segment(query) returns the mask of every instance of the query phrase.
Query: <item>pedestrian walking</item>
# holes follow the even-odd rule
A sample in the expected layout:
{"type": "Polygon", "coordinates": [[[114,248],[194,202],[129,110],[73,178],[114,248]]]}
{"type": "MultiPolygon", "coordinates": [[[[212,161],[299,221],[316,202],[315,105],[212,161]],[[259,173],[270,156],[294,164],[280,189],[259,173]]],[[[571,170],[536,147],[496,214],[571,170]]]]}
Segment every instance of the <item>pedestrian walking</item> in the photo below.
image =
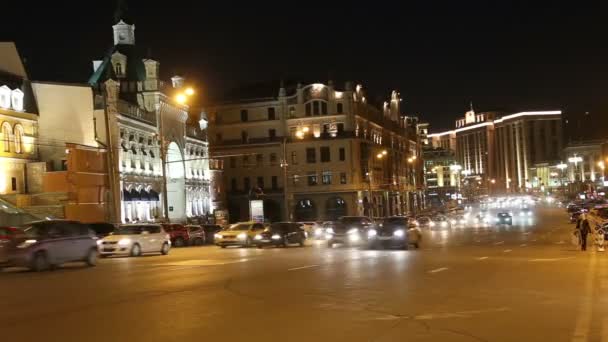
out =
{"type": "Polygon", "coordinates": [[[577,227],[579,230],[579,235],[581,242],[581,250],[586,252],[587,238],[588,235],[591,231],[587,217],[587,213],[583,213],[580,217],[578,222],[577,223],[577,227]]]}

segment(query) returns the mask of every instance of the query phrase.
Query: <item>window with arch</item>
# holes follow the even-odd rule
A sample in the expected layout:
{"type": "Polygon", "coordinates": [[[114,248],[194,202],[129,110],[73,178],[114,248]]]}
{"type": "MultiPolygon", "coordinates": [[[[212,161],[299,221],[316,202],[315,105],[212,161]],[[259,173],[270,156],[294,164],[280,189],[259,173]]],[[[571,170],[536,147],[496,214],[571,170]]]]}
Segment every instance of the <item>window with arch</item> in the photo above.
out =
{"type": "Polygon", "coordinates": [[[14,136],[15,152],[18,153],[23,153],[23,137],[24,131],[23,127],[19,124],[16,124],[14,128],[14,136]]]}
{"type": "Polygon", "coordinates": [[[123,74],[122,69],[122,64],[118,62],[117,62],[115,66],[115,72],[117,76],[121,76],[123,74]]]}
{"type": "Polygon", "coordinates": [[[321,115],[327,115],[327,102],[318,100],[314,100],[307,103],[306,102],[305,108],[305,112],[306,116],[310,116],[312,115],[316,116],[321,115]]]}
{"type": "Polygon", "coordinates": [[[10,137],[12,130],[11,126],[8,122],[4,122],[2,126],[2,134],[3,140],[4,152],[10,152],[10,137]]]}

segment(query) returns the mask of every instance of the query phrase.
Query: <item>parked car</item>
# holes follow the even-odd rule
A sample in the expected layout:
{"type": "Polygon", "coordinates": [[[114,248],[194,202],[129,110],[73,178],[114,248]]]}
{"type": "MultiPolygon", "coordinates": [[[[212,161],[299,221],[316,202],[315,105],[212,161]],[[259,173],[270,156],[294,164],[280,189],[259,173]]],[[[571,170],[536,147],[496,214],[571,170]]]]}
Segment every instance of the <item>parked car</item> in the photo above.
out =
{"type": "Polygon", "coordinates": [[[0,267],[7,264],[9,260],[9,253],[16,247],[19,242],[22,242],[24,236],[23,231],[17,228],[13,227],[0,227],[0,267]]]}
{"type": "Polygon", "coordinates": [[[200,246],[206,243],[206,234],[202,226],[198,225],[186,225],[185,228],[188,232],[188,244],[196,246],[200,246]]]}
{"type": "Polygon", "coordinates": [[[291,222],[278,222],[272,224],[263,231],[255,235],[254,239],[257,247],[262,248],[265,246],[281,246],[286,247],[291,244],[298,244],[303,247],[306,239],[306,233],[300,224],[291,222]]]}
{"type": "Polygon", "coordinates": [[[90,223],[88,224],[90,228],[94,231],[95,235],[99,238],[103,238],[103,237],[107,236],[114,231],[116,227],[113,224],[109,223],[100,222],[96,223],[90,223]]]}
{"type": "Polygon", "coordinates": [[[419,249],[421,238],[420,229],[406,217],[396,216],[392,217],[388,217],[383,219],[377,228],[368,230],[368,247],[373,249],[383,247],[396,247],[404,249],[408,249],[410,244],[419,249]]]}
{"type": "Polygon", "coordinates": [[[215,234],[215,244],[225,249],[228,246],[236,246],[247,247],[252,246],[256,235],[262,232],[265,228],[264,224],[253,222],[242,222],[231,225],[230,227],[215,234]]]}
{"type": "Polygon", "coordinates": [[[189,242],[190,238],[189,231],[184,225],[180,224],[171,224],[165,223],[167,224],[162,224],[162,228],[163,228],[165,232],[169,234],[172,246],[177,247],[181,247],[186,246],[189,242]]]}
{"type": "Polygon", "coordinates": [[[331,248],[335,244],[343,244],[352,246],[355,245],[362,245],[366,243],[367,239],[368,230],[376,228],[375,224],[368,217],[360,216],[343,216],[338,221],[333,224],[332,228],[328,228],[326,231],[326,238],[328,241],[328,246],[331,248]]]}
{"type": "Polygon", "coordinates": [[[121,225],[110,235],[98,241],[99,251],[102,257],[106,257],[116,255],[126,255],[136,257],[140,256],[145,253],[159,253],[166,256],[170,251],[171,245],[170,235],[159,225],[151,224],[128,224],[126,225],[121,225]]]}
{"type": "Polygon", "coordinates": [[[24,238],[9,254],[9,265],[21,267],[27,267],[34,271],[43,271],[60,265],[69,262],[81,261],[90,266],[97,265],[98,253],[95,234],[87,225],[77,221],[59,220],[48,220],[46,221],[32,222],[23,229],[24,238]]]}
{"type": "Polygon", "coordinates": [[[495,220],[498,225],[504,224],[508,225],[512,225],[512,216],[510,213],[506,212],[501,212],[499,213],[498,213],[496,218],[495,220]]]}
{"type": "Polygon", "coordinates": [[[214,243],[214,238],[215,234],[222,230],[222,228],[220,225],[212,224],[203,224],[202,227],[205,233],[205,243],[214,243]]]}

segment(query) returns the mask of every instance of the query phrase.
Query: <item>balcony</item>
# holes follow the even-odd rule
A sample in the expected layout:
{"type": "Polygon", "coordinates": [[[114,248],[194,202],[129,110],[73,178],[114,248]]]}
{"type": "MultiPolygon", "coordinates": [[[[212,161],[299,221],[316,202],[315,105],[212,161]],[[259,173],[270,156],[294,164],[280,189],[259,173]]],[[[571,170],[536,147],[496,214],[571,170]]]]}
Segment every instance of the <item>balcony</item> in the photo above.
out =
{"type": "Polygon", "coordinates": [[[245,145],[265,144],[276,143],[281,143],[283,138],[284,137],[273,137],[275,138],[267,137],[263,137],[259,138],[250,138],[245,141],[241,139],[237,139],[223,140],[214,144],[216,146],[224,146],[245,145]]]}
{"type": "Polygon", "coordinates": [[[186,129],[186,136],[192,138],[197,139],[203,141],[207,141],[208,138],[207,134],[207,130],[203,130],[198,127],[194,126],[187,126],[186,129]]]}
{"type": "Polygon", "coordinates": [[[156,113],[146,111],[135,105],[129,103],[125,101],[119,100],[117,104],[117,108],[118,112],[122,115],[151,125],[156,127],[156,113]]]}

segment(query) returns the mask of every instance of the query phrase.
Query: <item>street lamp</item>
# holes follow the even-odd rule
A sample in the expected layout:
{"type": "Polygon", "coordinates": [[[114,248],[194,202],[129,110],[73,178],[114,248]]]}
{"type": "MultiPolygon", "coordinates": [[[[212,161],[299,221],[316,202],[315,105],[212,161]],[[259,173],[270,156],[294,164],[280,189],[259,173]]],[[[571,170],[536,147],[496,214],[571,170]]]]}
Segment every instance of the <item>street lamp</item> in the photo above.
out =
{"type": "MultiPolygon", "coordinates": [[[[575,172],[578,172],[578,163],[579,163],[583,161],[583,158],[575,154],[573,157],[568,158],[568,162],[573,163],[575,166],[575,172]]],[[[581,175],[581,181],[584,181],[584,175],[581,175]]],[[[574,180],[576,180],[575,178],[574,180]]]]}

